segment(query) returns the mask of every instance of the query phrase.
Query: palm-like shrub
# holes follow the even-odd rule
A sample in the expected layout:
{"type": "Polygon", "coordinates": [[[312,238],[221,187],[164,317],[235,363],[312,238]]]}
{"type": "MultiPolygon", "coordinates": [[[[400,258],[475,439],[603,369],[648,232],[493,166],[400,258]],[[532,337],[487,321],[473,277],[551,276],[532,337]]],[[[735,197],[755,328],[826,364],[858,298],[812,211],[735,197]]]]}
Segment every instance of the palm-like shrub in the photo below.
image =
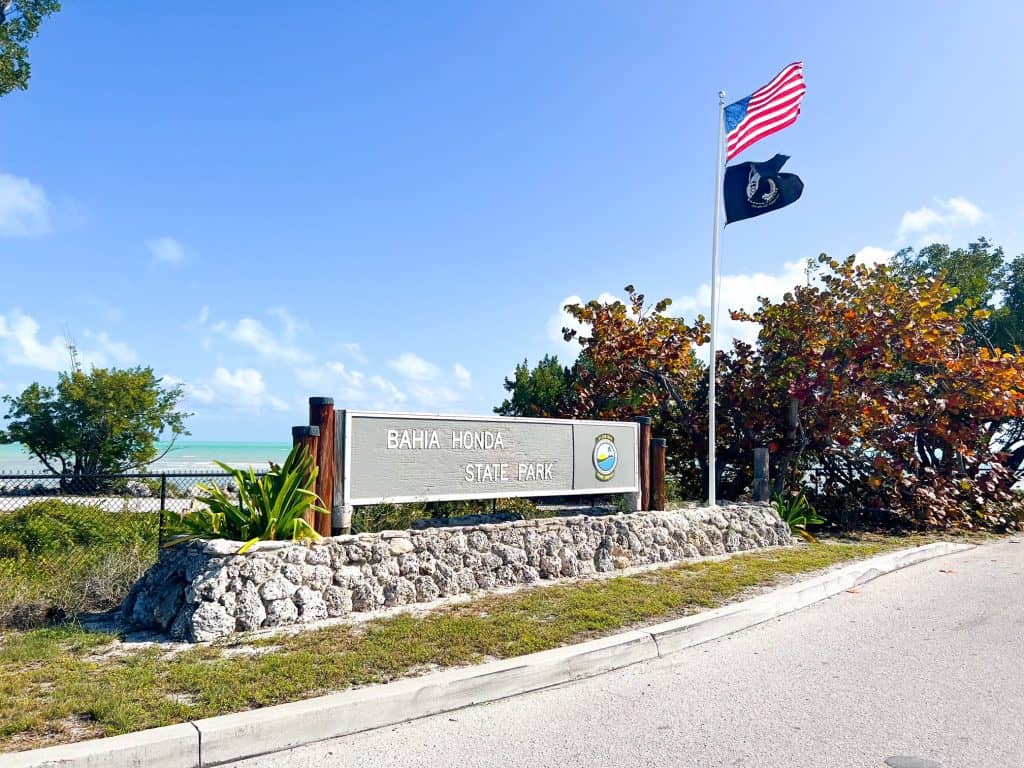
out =
{"type": "Polygon", "coordinates": [[[773,499],[773,504],[782,520],[788,524],[792,533],[801,536],[811,542],[817,541],[807,529],[807,525],[821,525],[826,521],[819,516],[814,508],[808,501],[803,493],[788,495],[776,494],[773,499]]]}
{"type": "Polygon", "coordinates": [[[319,514],[330,514],[312,489],[318,473],[311,456],[302,446],[295,446],[281,466],[273,465],[269,473],[259,476],[250,468],[245,470],[232,468],[220,462],[215,462],[234,478],[238,493],[235,499],[213,483],[200,485],[201,493],[197,499],[201,506],[168,525],[167,547],[196,539],[222,538],[245,542],[238,552],[243,553],[259,540],[317,540],[321,538],[303,517],[307,509],[319,514]]]}

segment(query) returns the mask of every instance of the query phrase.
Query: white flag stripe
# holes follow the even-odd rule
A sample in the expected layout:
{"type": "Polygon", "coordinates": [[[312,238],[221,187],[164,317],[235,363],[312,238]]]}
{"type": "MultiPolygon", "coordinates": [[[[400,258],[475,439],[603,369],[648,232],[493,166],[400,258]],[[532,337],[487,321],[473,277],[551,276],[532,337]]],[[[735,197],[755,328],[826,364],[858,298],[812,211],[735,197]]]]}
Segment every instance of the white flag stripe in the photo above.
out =
{"type": "Polygon", "coordinates": [[[806,89],[803,78],[803,62],[794,62],[786,67],[765,85],[755,91],[746,99],[731,106],[741,108],[742,119],[729,130],[726,139],[726,162],[730,161],[738,154],[761,139],[793,123],[799,115],[801,105],[806,89]]]}
{"type": "Polygon", "coordinates": [[[748,114],[752,111],[785,97],[787,93],[796,88],[800,87],[803,83],[802,77],[798,74],[780,85],[778,89],[756,100],[752,98],[748,105],[748,114]]]}
{"type": "Polygon", "coordinates": [[[729,147],[728,152],[731,157],[741,152],[761,139],[792,124],[797,118],[799,114],[799,109],[792,111],[763,130],[750,135],[746,138],[729,147]]]}
{"type": "Polygon", "coordinates": [[[800,62],[794,62],[786,67],[768,83],[754,92],[754,95],[771,88],[783,78],[794,71],[802,69],[803,63],[802,61],[800,62]]]}
{"type": "MultiPolygon", "coordinates": [[[[771,110],[765,110],[752,117],[745,118],[730,134],[729,145],[733,144],[761,126],[775,120],[778,116],[791,112],[794,108],[799,110],[801,98],[797,97],[771,110]]],[[[802,90],[798,96],[804,95],[802,90]]]]}
{"type": "Polygon", "coordinates": [[[793,83],[802,81],[802,70],[798,68],[794,70],[776,84],[770,88],[761,89],[755,93],[751,95],[748,106],[757,105],[769,100],[782,90],[793,83]]]}
{"type": "Polygon", "coordinates": [[[792,107],[788,109],[772,115],[771,117],[751,125],[741,133],[738,133],[731,138],[727,144],[727,147],[732,150],[741,143],[747,140],[750,136],[762,134],[767,130],[770,133],[773,128],[781,121],[794,114],[799,114],[799,107],[792,107]]]}

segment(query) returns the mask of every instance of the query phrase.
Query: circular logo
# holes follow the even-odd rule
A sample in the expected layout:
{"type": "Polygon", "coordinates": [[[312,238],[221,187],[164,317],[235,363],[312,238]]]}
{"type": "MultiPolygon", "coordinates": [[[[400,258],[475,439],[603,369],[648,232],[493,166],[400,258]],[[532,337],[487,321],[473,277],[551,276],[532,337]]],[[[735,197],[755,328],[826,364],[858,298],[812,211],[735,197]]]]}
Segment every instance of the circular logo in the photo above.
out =
{"type": "Polygon", "coordinates": [[[597,437],[593,453],[593,463],[596,471],[596,475],[599,480],[604,481],[611,479],[614,475],[618,460],[617,449],[614,442],[614,437],[609,434],[602,434],[597,437]]]}

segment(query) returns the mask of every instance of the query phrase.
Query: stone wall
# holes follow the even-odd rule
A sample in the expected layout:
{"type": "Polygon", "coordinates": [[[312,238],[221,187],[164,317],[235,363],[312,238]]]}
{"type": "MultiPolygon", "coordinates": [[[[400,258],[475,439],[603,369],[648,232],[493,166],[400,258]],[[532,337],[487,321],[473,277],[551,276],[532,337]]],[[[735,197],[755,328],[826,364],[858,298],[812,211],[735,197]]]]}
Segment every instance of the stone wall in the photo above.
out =
{"type": "Polygon", "coordinates": [[[160,560],[136,584],[122,605],[122,616],[129,626],[159,630],[175,640],[208,641],[237,632],[305,623],[393,606],[434,601],[438,598],[620,570],[630,567],[731,553],[792,543],[789,530],[770,506],[750,504],[697,509],[598,516],[563,517],[412,531],[395,531],[328,538],[311,545],[264,541],[243,555],[236,555],[240,543],[221,540],[191,543],[162,551],[160,560]]]}

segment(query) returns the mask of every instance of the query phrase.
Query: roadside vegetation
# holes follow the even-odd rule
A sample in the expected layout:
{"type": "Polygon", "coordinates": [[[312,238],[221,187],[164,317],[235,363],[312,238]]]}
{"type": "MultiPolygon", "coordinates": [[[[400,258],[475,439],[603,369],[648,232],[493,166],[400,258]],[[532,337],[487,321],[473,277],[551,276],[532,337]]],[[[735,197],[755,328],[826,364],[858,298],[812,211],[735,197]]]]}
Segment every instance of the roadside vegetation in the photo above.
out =
{"type": "Polygon", "coordinates": [[[110,610],[118,606],[130,587],[158,557],[159,513],[109,512],[97,507],[47,500],[28,505],[9,513],[0,513],[0,626],[31,626],[62,621],[85,612],[110,610]]]}
{"type": "MultiPolygon", "coordinates": [[[[1024,474],[1024,255],[1008,260],[1002,250],[982,238],[964,248],[936,245],[898,252],[888,263],[871,266],[822,256],[807,264],[807,281],[776,300],[763,298],[753,312],[732,312],[733,320],[759,324],[756,343],[735,342],[717,355],[717,497],[742,499],[751,488],[754,448],[768,448],[773,495],[788,507],[793,499],[806,499],[806,513],[819,516],[830,530],[1006,530],[1019,527],[1024,519],[1024,496],[1012,491],[1024,474]]],[[[668,298],[652,303],[632,286],[625,287],[626,301],[592,301],[564,307],[575,326],[564,330],[565,339],[579,341],[579,355],[570,367],[549,356],[532,369],[525,360],[505,382],[509,397],[494,410],[504,415],[629,419],[642,414],[654,418],[654,434],[668,440],[669,474],[675,478],[673,492],[682,498],[703,499],[707,485],[707,366],[696,353],[711,331],[702,315],[691,321],[672,314],[668,298]]],[[[804,532],[818,525],[805,515],[804,532]]]]}
{"type": "Polygon", "coordinates": [[[119,643],[115,635],[88,631],[75,626],[0,633],[0,750],[12,751],[132,731],[287,702],[430,671],[439,666],[458,666],[535,652],[718,606],[781,580],[892,549],[924,543],[930,539],[919,537],[872,537],[821,542],[799,547],[738,555],[727,560],[679,565],[628,576],[526,590],[508,595],[486,597],[420,615],[409,614],[294,633],[233,640],[179,650],[161,643],[132,648],[119,643]]]}

